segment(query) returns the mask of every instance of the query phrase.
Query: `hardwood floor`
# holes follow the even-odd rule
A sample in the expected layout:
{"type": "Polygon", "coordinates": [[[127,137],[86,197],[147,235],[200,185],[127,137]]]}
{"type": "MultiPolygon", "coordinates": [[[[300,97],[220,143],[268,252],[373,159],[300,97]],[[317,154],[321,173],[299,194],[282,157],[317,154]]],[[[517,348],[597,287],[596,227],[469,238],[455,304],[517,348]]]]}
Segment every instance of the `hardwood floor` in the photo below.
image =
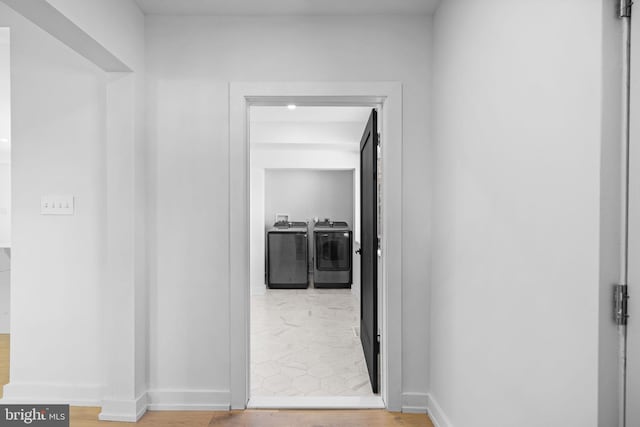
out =
{"type": "Polygon", "coordinates": [[[0,398],[2,398],[3,394],[2,386],[9,382],[9,350],[10,346],[9,339],[9,334],[0,334],[0,398]]]}
{"type": "MultiPolygon", "coordinates": [[[[182,427],[293,427],[391,427],[395,426],[410,427],[434,427],[425,414],[412,414],[394,413],[383,410],[272,410],[247,410],[243,411],[217,412],[173,411],[148,411],[135,426],[182,427]]],[[[91,427],[95,426],[116,427],[132,427],[131,423],[102,422],[96,421],[100,408],[89,408],[71,407],[70,427],[91,427]]]]}
{"type": "MultiPolygon", "coordinates": [[[[325,427],[392,427],[396,426],[409,427],[434,427],[428,417],[424,414],[411,414],[395,413],[382,410],[253,410],[222,412],[218,411],[148,411],[137,424],[101,421],[97,421],[100,408],[92,407],[71,407],[70,420],[70,427],[93,427],[97,426],[114,427],[146,426],[169,427],[325,427]]],[[[0,386],[9,382],[9,334],[0,334],[0,386]]]]}

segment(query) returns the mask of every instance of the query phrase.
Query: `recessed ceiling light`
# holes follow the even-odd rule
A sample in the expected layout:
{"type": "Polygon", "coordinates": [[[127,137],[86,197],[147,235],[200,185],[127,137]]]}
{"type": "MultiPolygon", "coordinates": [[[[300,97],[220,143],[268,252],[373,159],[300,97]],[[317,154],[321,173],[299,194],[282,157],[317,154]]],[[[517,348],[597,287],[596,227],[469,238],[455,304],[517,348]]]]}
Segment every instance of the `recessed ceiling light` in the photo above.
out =
{"type": "Polygon", "coordinates": [[[296,105],[294,104],[291,104],[287,105],[287,108],[290,110],[294,110],[296,109],[296,105]]]}

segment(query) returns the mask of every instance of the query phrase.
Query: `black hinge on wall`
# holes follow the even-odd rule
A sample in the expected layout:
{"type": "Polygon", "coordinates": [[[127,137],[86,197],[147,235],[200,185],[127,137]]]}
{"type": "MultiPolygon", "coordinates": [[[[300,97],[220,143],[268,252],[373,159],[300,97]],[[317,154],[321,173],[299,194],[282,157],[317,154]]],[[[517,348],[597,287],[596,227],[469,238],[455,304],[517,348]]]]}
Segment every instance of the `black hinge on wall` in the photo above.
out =
{"type": "Polygon", "coordinates": [[[614,285],[614,313],[615,321],[617,325],[627,325],[628,320],[629,316],[628,309],[628,301],[629,297],[628,292],[628,286],[626,285],[616,284],[618,285],[614,285]]]}
{"type": "Polygon", "coordinates": [[[620,0],[619,15],[620,18],[629,17],[631,17],[632,8],[633,2],[633,0],[620,0]]]}

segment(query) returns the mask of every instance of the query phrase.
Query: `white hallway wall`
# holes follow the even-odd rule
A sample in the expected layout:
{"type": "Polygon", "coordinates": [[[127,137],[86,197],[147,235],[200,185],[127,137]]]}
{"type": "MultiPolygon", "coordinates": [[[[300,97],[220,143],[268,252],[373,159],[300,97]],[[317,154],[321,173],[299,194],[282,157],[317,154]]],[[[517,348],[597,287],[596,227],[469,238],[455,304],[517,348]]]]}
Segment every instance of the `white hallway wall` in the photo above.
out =
{"type": "Polygon", "coordinates": [[[0,35],[0,333],[9,333],[10,325],[10,260],[7,253],[2,248],[10,248],[11,236],[10,231],[11,215],[11,168],[10,164],[11,156],[9,143],[2,140],[10,138],[10,69],[9,28],[0,28],[0,35]]]}
{"type": "MultiPolygon", "coordinates": [[[[138,368],[146,359],[146,339],[128,339],[146,326],[144,248],[127,240],[135,222],[135,231],[144,231],[144,167],[141,93],[144,57],[144,17],[132,0],[53,1],[29,3],[9,2],[40,23],[59,13],[65,16],[64,25],[50,27],[52,33],[62,36],[72,34],[76,25],[87,32],[80,42],[85,47],[86,36],[96,39],[100,48],[123,56],[134,73],[115,75],[106,73],[5,5],[0,3],[0,26],[10,26],[12,33],[13,197],[12,306],[11,382],[4,390],[5,398],[16,401],[39,399],[95,405],[115,400],[122,406],[129,404],[135,389],[145,387],[145,371],[138,368]],[[39,214],[40,195],[52,193],[73,194],[76,198],[76,211],[73,217],[46,217],[39,214]],[[129,108],[119,111],[113,109],[113,100],[127,98],[129,108]],[[107,344],[120,349],[118,355],[101,351],[107,344]],[[124,191],[115,185],[134,175],[124,191]],[[50,3],[59,9],[41,13],[50,3]],[[135,298],[136,310],[128,310],[135,298]]],[[[79,39],[67,36],[66,40],[72,47],[79,39]]]]}
{"type": "Polygon", "coordinates": [[[228,88],[231,81],[401,81],[404,87],[403,168],[404,247],[403,266],[403,391],[416,393],[421,405],[426,403],[428,342],[424,326],[427,322],[427,282],[428,196],[424,188],[427,181],[429,94],[431,20],[427,17],[172,17],[148,16],[147,20],[148,126],[151,155],[151,210],[154,235],[150,250],[151,308],[150,343],[150,380],[152,389],[200,390],[206,396],[228,402],[229,376],[229,347],[228,206],[228,88]]]}
{"type": "Polygon", "coordinates": [[[119,59],[130,67],[133,71],[140,72],[144,70],[144,38],[142,34],[144,26],[144,17],[134,0],[45,0],[49,3],[105,47],[119,59]]]}
{"type": "Polygon", "coordinates": [[[10,225],[11,221],[11,212],[10,208],[11,192],[10,163],[11,163],[10,142],[11,130],[10,99],[10,47],[9,40],[10,36],[8,27],[0,29],[0,248],[5,247],[10,247],[11,241],[10,225]]]}
{"type": "Polygon", "coordinates": [[[446,0],[434,16],[434,146],[433,157],[435,190],[432,274],[430,370],[432,407],[442,426],[507,427],[617,425],[615,419],[598,407],[598,375],[600,306],[599,293],[602,105],[602,30],[603,11],[610,20],[616,2],[595,0],[537,1],[490,0],[485,2],[446,0]]]}
{"type": "Polygon", "coordinates": [[[11,27],[13,204],[12,293],[11,384],[5,390],[5,395],[19,396],[26,391],[31,398],[43,397],[56,399],[64,396],[73,401],[99,401],[102,378],[99,292],[101,283],[104,252],[105,167],[104,162],[105,96],[106,76],[102,71],[0,2],[0,26],[11,27]],[[75,195],[77,203],[75,216],[40,216],[40,196],[62,192],[75,195]]]}

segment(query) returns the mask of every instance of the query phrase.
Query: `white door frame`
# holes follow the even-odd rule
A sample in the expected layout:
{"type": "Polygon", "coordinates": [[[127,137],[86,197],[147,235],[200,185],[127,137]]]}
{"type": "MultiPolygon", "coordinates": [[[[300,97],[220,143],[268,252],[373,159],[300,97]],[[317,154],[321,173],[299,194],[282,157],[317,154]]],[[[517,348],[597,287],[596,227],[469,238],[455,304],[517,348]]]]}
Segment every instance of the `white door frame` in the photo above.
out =
{"type": "Polygon", "coordinates": [[[230,83],[229,191],[230,226],[229,230],[230,284],[230,388],[232,409],[246,409],[249,396],[250,284],[250,260],[249,119],[249,105],[284,105],[291,103],[302,105],[358,106],[378,104],[382,105],[382,156],[384,164],[382,188],[383,197],[382,212],[382,262],[381,383],[381,395],[388,410],[401,411],[402,379],[402,273],[401,269],[402,253],[402,85],[398,82],[348,82],[343,83],[321,82],[275,82],[261,83],[257,82],[230,83]]]}

